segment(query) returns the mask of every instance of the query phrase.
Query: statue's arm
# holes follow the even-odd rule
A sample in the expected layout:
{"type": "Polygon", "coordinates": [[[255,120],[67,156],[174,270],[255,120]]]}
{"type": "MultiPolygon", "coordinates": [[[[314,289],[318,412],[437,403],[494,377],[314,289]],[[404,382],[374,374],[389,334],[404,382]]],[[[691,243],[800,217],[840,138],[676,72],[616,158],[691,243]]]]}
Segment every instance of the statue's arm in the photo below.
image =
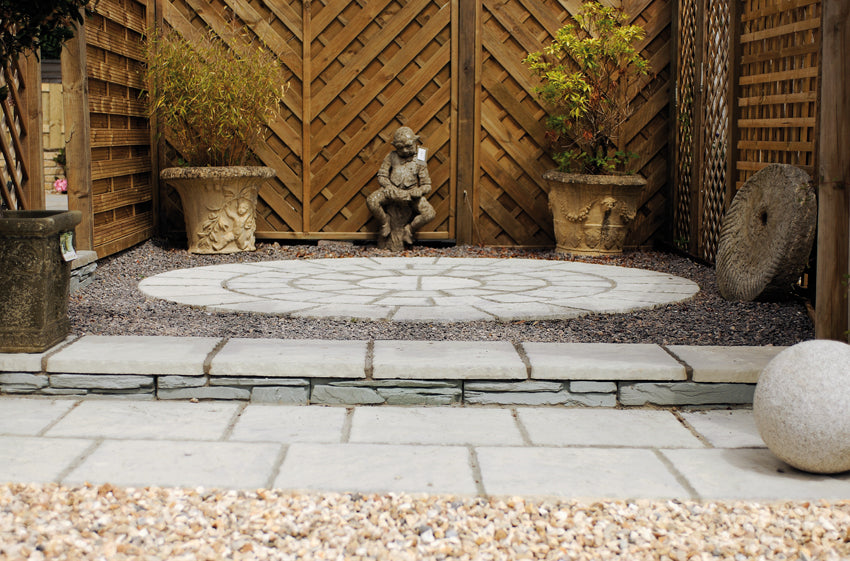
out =
{"type": "Polygon", "coordinates": [[[384,159],[377,173],[377,179],[380,186],[385,189],[388,189],[392,187],[389,177],[392,166],[392,157],[394,153],[390,152],[384,159]]]}

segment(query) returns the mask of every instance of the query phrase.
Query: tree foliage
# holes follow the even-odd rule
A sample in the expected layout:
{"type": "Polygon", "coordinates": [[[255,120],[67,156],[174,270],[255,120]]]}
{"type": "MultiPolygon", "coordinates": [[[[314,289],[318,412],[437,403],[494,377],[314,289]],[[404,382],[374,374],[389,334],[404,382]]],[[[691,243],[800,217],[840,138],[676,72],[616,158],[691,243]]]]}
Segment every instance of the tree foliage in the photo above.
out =
{"type": "Polygon", "coordinates": [[[626,93],[631,80],[649,72],[649,62],[637,51],[636,44],[646,36],[641,26],[628,24],[629,18],[622,10],[604,6],[595,0],[584,3],[575,17],[578,26],[570,23],[559,29],[551,44],[542,51],[530,53],[523,62],[540,77],[542,83],[536,90],[542,100],[550,106],[550,115],[547,121],[554,158],[562,170],[596,174],[621,170],[631,155],[617,147],[620,127],[632,113],[626,93]]]}
{"type": "Polygon", "coordinates": [[[4,65],[29,50],[38,50],[46,40],[58,37],[66,39],[73,36],[73,22],[84,22],[81,10],[91,4],[93,0],[0,0],[0,62],[4,65]]]}

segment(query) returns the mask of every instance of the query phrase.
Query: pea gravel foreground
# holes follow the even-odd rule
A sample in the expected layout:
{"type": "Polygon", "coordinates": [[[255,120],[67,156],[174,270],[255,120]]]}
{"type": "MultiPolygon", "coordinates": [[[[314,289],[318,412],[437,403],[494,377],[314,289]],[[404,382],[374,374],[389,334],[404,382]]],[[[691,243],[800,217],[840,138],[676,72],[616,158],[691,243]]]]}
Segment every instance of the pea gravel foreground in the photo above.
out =
{"type": "Polygon", "coordinates": [[[70,487],[15,484],[0,486],[0,559],[144,559],[148,560],[231,559],[596,559],[767,559],[836,560],[850,557],[850,502],[764,504],[740,502],[580,502],[440,496],[329,494],[291,494],[268,490],[249,492],[167,488],[121,489],[109,485],[70,487]]]}

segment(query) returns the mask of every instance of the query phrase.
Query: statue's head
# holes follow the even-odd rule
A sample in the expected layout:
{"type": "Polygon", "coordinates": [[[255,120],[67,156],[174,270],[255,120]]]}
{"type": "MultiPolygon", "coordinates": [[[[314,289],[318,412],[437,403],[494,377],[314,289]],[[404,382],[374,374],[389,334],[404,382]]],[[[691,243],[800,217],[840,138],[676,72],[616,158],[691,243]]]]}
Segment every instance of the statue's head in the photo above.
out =
{"type": "Polygon", "coordinates": [[[409,157],[415,154],[416,149],[420,141],[419,136],[415,134],[411,128],[404,126],[398,128],[394,134],[392,143],[399,155],[403,157],[409,157]]]}

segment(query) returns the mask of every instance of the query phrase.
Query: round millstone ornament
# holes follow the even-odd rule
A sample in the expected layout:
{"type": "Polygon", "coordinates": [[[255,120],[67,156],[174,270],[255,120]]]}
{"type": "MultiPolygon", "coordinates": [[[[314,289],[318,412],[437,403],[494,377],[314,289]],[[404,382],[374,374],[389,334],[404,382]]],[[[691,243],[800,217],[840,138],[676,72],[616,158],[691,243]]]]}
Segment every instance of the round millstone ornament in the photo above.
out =
{"type": "Polygon", "coordinates": [[[816,231],[817,207],[815,194],[809,175],[799,168],[785,164],[770,164],[749,178],[735,196],[722,221],[716,260],[716,276],[719,292],[725,299],[734,301],[773,300],[788,298],[808,261],[816,231]]]}
{"type": "Polygon", "coordinates": [[[753,413],[758,431],[768,448],[778,457],[795,468],[813,473],[837,473],[850,470],[850,345],[836,341],[814,340],[794,345],[778,354],[765,368],[761,374],[754,394],[753,413]]]}

